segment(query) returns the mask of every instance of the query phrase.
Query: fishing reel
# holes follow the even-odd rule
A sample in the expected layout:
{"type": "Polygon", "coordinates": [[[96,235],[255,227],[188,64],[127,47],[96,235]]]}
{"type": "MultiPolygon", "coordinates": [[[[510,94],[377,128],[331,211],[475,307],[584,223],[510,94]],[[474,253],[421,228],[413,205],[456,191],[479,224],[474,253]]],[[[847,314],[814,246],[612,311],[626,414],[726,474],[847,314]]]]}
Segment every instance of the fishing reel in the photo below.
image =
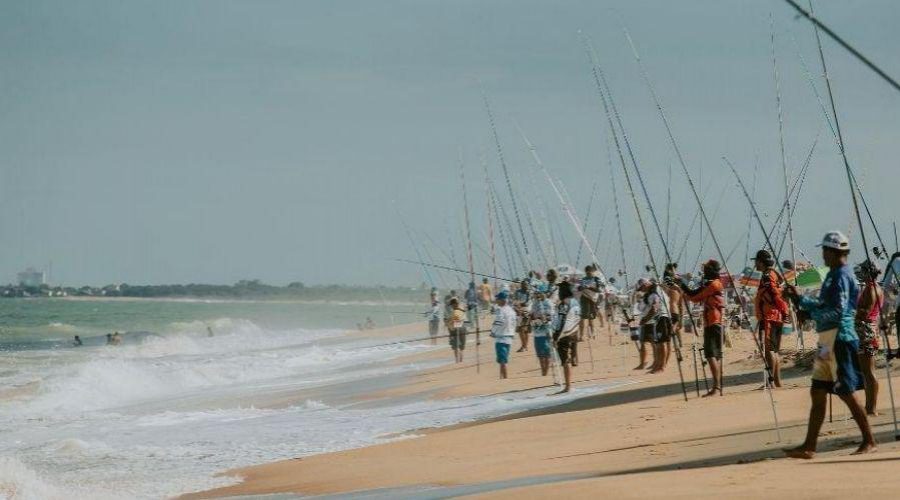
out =
{"type": "Polygon", "coordinates": [[[886,249],[877,246],[872,248],[872,251],[876,258],[883,260],[887,260],[889,256],[886,249]]]}

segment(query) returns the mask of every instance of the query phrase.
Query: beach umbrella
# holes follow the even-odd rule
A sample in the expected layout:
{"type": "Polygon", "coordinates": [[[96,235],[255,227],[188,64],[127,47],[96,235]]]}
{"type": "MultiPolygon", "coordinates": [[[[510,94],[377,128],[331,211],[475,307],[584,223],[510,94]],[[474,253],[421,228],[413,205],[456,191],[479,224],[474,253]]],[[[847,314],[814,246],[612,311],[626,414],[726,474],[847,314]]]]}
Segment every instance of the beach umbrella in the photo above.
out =
{"type": "Polygon", "coordinates": [[[825,266],[820,267],[813,267],[801,273],[797,278],[797,286],[805,288],[819,286],[823,283],[829,269],[825,266]]]}

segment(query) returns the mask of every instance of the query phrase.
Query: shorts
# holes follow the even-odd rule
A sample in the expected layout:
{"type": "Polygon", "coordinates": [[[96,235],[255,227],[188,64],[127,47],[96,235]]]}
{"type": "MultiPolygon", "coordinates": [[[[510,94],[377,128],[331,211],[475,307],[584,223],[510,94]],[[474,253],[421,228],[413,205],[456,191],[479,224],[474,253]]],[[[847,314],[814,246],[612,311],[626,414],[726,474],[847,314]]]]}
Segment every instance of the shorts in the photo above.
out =
{"type": "Polygon", "coordinates": [[[538,358],[549,358],[551,354],[551,344],[549,336],[544,336],[540,337],[536,336],[534,338],[534,346],[536,354],[538,358]]]}
{"type": "Polygon", "coordinates": [[[656,324],[657,338],[657,343],[666,343],[670,341],[672,337],[673,331],[672,322],[669,317],[662,316],[658,319],[656,324]]]}
{"type": "Polygon", "coordinates": [[[451,331],[449,335],[449,343],[452,349],[457,350],[464,350],[466,345],[467,330],[463,327],[464,328],[457,328],[451,331]]]}
{"type": "Polygon", "coordinates": [[[511,347],[511,344],[495,342],[495,346],[496,362],[499,364],[507,364],[509,361],[509,355],[511,347]]]}
{"type": "Polygon", "coordinates": [[[634,341],[636,342],[640,340],[640,330],[636,327],[629,327],[630,335],[630,340],[634,341]]]}
{"type": "Polygon", "coordinates": [[[432,338],[437,336],[439,331],[440,321],[434,320],[433,321],[429,321],[429,334],[432,338]]]}
{"type": "Polygon", "coordinates": [[[570,364],[573,359],[577,360],[577,338],[573,335],[569,335],[561,338],[557,341],[557,351],[562,365],[570,364]]]}
{"type": "Polygon", "coordinates": [[[583,294],[580,299],[580,318],[584,320],[585,319],[592,320],[596,318],[596,303],[588,298],[583,294]]]}
{"type": "Polygon", "coordinates": [[[719,324],[704,327],[703,343],[704,354],[707,359],[711,359],[713,358],[721,360],[723,348],[722,344],[723,336],[723,326],[719,324]]]}
{"type": "Polygon", "coordinates": [[[836,395],[846,395],[865,388],[864,377],[860,367],[858,356],[859,346],[859,340],[846,341],[836,338],[832,348],[834,355],[836,367],[836,381],[813,379],[811,388],[816,389],[821,389],[836,395]]]}
{"type": "Polygon", "coordinates": [[[762,334],[764,345],[769,350],[774,353],[778,353],[780,350],[784,326],[783,322],[767,320],[760,321],[760,331],[762,334]]]}
{"type": "Polygon", "coordinates": [[[640,330],[640,341],[643,343],[658,343],[658,337],[656,324],[654,323],[647,324],[641,325],[640,330]]]}
{"type": "Polygon", "coordinates": [[[528,322],[523,320],[521,324],[519,324],[516,328],[516,332],[518,333],[527,334],[531,332],[531,327],[529,323],[528,325],[528,322]]]}
{"type": "Polygon", "coordinates": [[[880,345],[878,335],[875,324],[870,322],[855,322],[855,329],[860,342],[859,350],[859,354],[864,354],[873,357],[877,355],[880,348],[880,345]]]}

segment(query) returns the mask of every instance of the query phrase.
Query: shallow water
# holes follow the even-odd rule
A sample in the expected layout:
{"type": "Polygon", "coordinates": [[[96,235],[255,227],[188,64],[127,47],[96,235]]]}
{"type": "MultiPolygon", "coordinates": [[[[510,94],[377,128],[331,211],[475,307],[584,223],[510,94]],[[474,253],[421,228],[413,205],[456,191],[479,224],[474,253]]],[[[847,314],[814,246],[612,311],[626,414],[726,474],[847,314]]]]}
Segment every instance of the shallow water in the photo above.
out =
{"type": "Polygon", "coordinates": [[[297,305],[255,303],[230,304],[244,316],[208,317],[213,312],[206,303],[179,303],[176,308],[155,303],[77,303],[81,309],[71,318],[55,318],[81,332],[104,332],[114,325],[126,333],[124,345],[67,347],[48,318],[60,314],[54,301],[37,301],[2,312],[3,329],[19,332],[0,354],[0,497],[15,490],[19,498],[161,498],[232,483],[233,479],[214,476],[223,470],[270,461],[364,446],[392,439],[404,439],[417,430],[505,414],[555,404],[603,390],[601,386],[585,387],[566,397],[548,398],[546,389],[496,396],[434,401],[422,397],[389,399],[359,404],[357,397],[402,383],[404,374],[435,365],[431,363],[391,363],[394,358],[435,348],[420,344],[381,345],[386,341],[345,334],[340,328],[324,329],[319,326],[330,316],[349,315],[345,305],[318,305],[314,314],[297,305]],[[216,333],[210,338],[207,325],[216,333]]]}

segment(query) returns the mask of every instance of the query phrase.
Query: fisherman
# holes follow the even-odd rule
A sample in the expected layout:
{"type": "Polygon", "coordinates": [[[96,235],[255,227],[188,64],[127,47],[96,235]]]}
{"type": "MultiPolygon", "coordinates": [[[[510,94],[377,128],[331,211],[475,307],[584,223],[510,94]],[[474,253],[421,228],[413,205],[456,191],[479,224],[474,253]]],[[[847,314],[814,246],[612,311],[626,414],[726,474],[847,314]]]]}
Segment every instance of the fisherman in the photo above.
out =
{"type": "Polygon", "coordinates": [[[501,291],[496,297],[495,317],[492,326],[490,336],[495,339],[495,345],[496,361],[500,367],[500,378],[504,379],[508,378],[507,367],[511,347],[515,333],[517,322],[517,318],[516,313],[509,304],[509,293],[506,291],[501,291]]]}
{"type": "Polygon", "coordinates": [[[546,376],[549,372],[550,364],[552,323],[554,318],[555,310],[554,305],[548,296],[549,288],[546,284],[542,284],[535,292],[535,298],[532,305],[530,317],[534,341],[535,352],[539,362],[542,376],[546,376]]]}
{"type": "Polygon", "coordinates": [[[655,373],[658,361],[657,356],[658,352],[656,347],[658,343],[656,325],[660,307],[659,296],[654,291],[654,286],[650,280],[642,277],[637,280],[636,287],[636,291],[640,292],[642,295],[638,302],[640,306],[639,322],[640,328],[640,363],[634,370],[646,369],[647,365],[648,352],[652,352],[653,358],[653,362],[651,365],[651,372],[655,373]]]}
{"type": "Polygon", "coordinates": [[[650,371],[651,374],[663,372],[666,366],[668,353],[671,351],[672,333],[672,324],[670,314],[670,306],[667,295],[658,284],[651,280],[648,290],[650,304],[652,305],[656,312],[654,353],[654,363],[650,371]]]}
{"type": "Polygon", "coordinates": [[[493,294],[492,288],[489,282],[488,278],[483,278],[482,283],[479,287],[479,303],[481,311],[489,311],[493,294]]]}
{"type": "Polygon", "coordinates": [[[116,345],[116,346],[120,345],[122,341],[122,337],[118,331],[115,331],[111,338],[112,345],[116,345]]]}
{"type": "Polygon", "coordinates": [[[864,409],[855,398],[854,392],[864,387],[864,379],[857,354],[859,347],[859,340],[854,328],[855,308],[860,290],[847,264],[850,247],[848,238],[836,230],[825,234],[821,243],[823,260],[830,269],[823,282],[818,297],[801,296],[793,285],[787,285],[785,293],[802,312],[808,313],[815,322],[818,335],[818,354],[814,361],[810,394],[812,403],[805,442],[798,447],[785,450],[786,456],[794,458],[810,459],[815,456],[818,437],[825,417],[827,394],[836,394],[848,407],[862,434],[862,442],[853,455],[874,452],[877,446],[864,409]]]}
{"type": "Polygon", "coordinates": [[[448,325],[450,329],[449,338],[449,343],[454,352],[455,363],[463,363],[463,352],[465,348],[467,331],[465,326],[466,316],[466,311],[460,306],[458,298],[451,298],[450,303],[452,309],[451,316],[448,321],[448,325]]]}
{"type": "Polygon", "coordinates": [[[789,306],[782,296],[782,284],[780,278],[774,269],[775,261],[771,254],[766,249],[760,249],[753,259],[755,263],[755,269],[761,273],[759,284],[754,301],[754,310],[758,323],[759,341],[772,375],[772,380],[765,383],[781,388],[781,366],[779,354],[784,324],[788,320],[790,313],[789,306]]]}
{"type": "Polygon", "coordinates": [[[858,355],[865,381],[866,413],[872,416],[877,416],[877,399],[879,386],[875,373],[875,359],[878,353],[880,345],[878,334],[884,302],[884,292],[876,280],[880,274],[880,268],[868,259],[859,265],[856,274],[859,281],[863,283],[863,289],[860,294],[855,317],[855,328],[860,344],[858,355]]]}
{"type": "Polygon", "coordinates": [[[704,329],[703,339],[704,343],[703,350],[709,364],[714,386],[702,397],[708,397],[717,393],[722,394],[722,362],[724,334],[723,317],[723,312],[725,304],[724,289],[720,276],[721,266],[717,260],[709,260],[703,264],[701,270],[703,279],[699,288],[693,289],[683,282],[678,282],[689,301],[703,304],[704,329]]]}
{"type": "Polygon", "coordinates": [[[565,383],[564,388],[556,394],[571,392],[571,369],[573,360],[577,358],[577,333],[580,315],[580,308],[578,302],[574,297],[571,284],[567,281],[563,281],[559,286],[558,292],[560,301],[557,311],[553,339],[563,368],[565,383]]]}
{"type": "Polygon", "coordinates": [[[431,344],[436,346],[441,319],[441,308],[436,296],[431,301],[431,309],[426,314],[429,320],[429,334],[431,338],[431,344]]]}
{"type": "Polygon", "coordinates": [[[677,283],[676,273],[677,267],[677,263],[668,263],[665,268],[664,272],[662,288],[668,300],[670,319],[672,341],[665,343],[665,356],[663,367],[667,366],[668,361],[671,357],[672,342],[676,342],[678,347],[682,345],[683,316],[684,308],[683,294],[677,283]]]}
{"type": "Polygon", "coordinates": [[[467,320],[469,327],[475,328],[476,323],[476,317],[478,309],[478,294],[475,283],[474,281],[470,281],[467,289],[465,295],[467,320]]]}
{"type": "Polygon", "coordinates": [[[106,345],[112,345],[113,343],[112,335],[111,333],[107,333],[106,336],[106,345]]]}
{"type": "Polygon", "coordinates": [[[74,338],[73,345],[74,347],[78,347],[83,345],[83,343],[79,335],[75,335],[74,338]]]}
{"type": "Polygon", "coordinates": [[[588,328],[590,337],[594,339],[594,322],[597,317],[598,305],[599,297],[604,288],[600,278],[594,275],[595,271],[594,266],[589,264],[584,268],[585,274],[579,282],[578,289],[580,293],[580,309],[581,319],[579,326],[578,341],[584,341],[585,326],[588,328]]]}
{"type": "Polygon", "coordinates": [[[523,352],[528,350],[528,345],[530,329],[530,324],[529,315],[531,311],[531,296],[530,285],[533,281],[533,272],[529,274],[529,278],[520,282],[519,286],[514,295],[514,308],[518,317],[517,331],[522,345],[516,352],[523,352]]]}
{"type": "Polygon", "coordinates": [[[452,305],[451,307],[450,302],[453,298],[457,298],[457,294],[456,290],[450,290],[448,294],[444,298],[444,321],[446,329],[449,335],[451,328],[449,324],[449,320],[452,315],[452,305]]]}

